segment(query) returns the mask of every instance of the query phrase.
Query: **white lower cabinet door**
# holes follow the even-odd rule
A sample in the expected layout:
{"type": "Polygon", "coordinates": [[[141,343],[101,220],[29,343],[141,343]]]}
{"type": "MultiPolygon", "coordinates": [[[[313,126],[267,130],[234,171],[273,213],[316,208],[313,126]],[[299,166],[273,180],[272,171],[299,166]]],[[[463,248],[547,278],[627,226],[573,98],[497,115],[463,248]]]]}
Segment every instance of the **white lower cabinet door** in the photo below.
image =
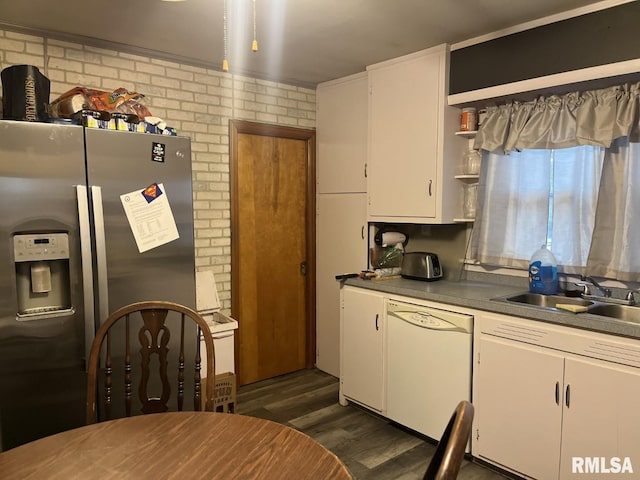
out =
{"type": "Polygon", "coordinates": [[[479,342],[479,362],[476,366],[477,379],[474,400],[477,404],[477,415],[476,430],[473,434],[474,454],[480,457],[509,469],[539,480],[557,479],[559,471],[562,413],[563,356],[524,344],[481,334],[479,342]]]}
{"type": "Polygon", "coordinates": [[[565,376],[561,468],[560,479],[597,479],[612,475],[618,478],[640,478],[640,369],[594,360],[567,358],[565,362],[565,376]],[[629,470],[629,466],[633,471],[633,475],[629,470]]]}
{"type": "Polygon", "coordinates": [[[317,196],[318,213],[317,217],[316,270],[316,334],[317,368],[330,374],[339,377],[340,367],[340,282],[336,281],[335,276],[341,274],[360,271],[367,266],[367,244],[366,193],[355,194],[323,194],[317,196]]]}
{"type": "Polygon", "coordinates": [[[341,395],[376,410],[380,412],[384,411],[384,361],[383,352],[385,323],[384,318],[384,299],[381,294],[363,289],[347,287],[342,288],[342,296],[343,308],[341,320],[341,346],[341,379],[340,391],[341,395]]]}

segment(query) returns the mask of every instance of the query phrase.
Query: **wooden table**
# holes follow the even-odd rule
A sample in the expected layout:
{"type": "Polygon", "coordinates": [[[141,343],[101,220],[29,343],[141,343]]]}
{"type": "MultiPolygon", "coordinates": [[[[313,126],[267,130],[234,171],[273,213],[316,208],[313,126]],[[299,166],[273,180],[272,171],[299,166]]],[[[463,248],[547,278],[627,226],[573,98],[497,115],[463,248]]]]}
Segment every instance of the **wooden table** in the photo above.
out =
{"type": "Polygon", "coordinates": [[[343,463],[332,453],[307,435],[277,423],[257,418],[233,414],[205,412],[172,412],[119,419],[95,424],[56,434],[15,448],[0,454],[0,479],[32,479],[137,479],[263,479],[267,480],[294,479],[350,479],[351,477],[343,463]]]}

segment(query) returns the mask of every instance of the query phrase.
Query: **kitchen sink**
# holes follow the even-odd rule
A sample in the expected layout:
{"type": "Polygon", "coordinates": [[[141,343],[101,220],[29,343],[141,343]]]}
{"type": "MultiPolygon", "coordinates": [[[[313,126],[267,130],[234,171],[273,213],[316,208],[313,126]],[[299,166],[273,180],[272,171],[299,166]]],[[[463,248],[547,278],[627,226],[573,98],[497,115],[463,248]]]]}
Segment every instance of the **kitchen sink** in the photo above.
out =
{"type": "Polygon", "coordinates": [[[568,297],[560,295],[545,295],[527,292],[506,297],[498,297],[491,300],[512,303],[517,303],[545,309],[556,309],[558,304],[567,304],[586,307],[588,314],[598,315],[618,320],[640,324],[640,306],[624,305],[622,300],[599,298],[594,301],[580,297],[568,297]],[[608,300],[619,303],[607,303],[608,300]]]}
{"type": "Polygon", "coordinates": [[[509,297],[505,298],[505,301],[518,303],[547,308],[556,308],[557,304],[568,304],[588,307],[594,305],[593,301],[583,299],[574,297],[567,297],[559,295],[545,295],[533,293],[524,293],[509,297]]]}
{"type": "Polygon", "coordinates": [[[640,323],[640,307],[624,305],[599,303],[588,309],[588,313],[618,319],[624,321],[636,323],[640,323]]]}

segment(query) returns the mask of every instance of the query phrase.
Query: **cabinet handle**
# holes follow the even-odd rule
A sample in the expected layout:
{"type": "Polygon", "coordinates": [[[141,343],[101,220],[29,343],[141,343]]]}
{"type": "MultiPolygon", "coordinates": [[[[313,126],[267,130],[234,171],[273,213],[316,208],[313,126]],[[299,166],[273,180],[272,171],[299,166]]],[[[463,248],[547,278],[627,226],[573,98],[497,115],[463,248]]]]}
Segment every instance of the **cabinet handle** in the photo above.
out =
{"type": "Polygon", "coordinates": [[[368,174],[367,170],[368,164],[365,163],[364,168],[364,177],[367,178],[368,176],[368,174]]]}
{"type": "Polygon", "coordinates": [[[377,332],[379,329],[379,324],[378,322],[379,318],[379,314],[376,314],[375,319],[375,327],[377,332]]]}
{"type": "Polygon", "coordinates": [[[560,394],[559,387],[559,382],[556,382],[555,389],[555,401],[558,406],[559,404],[559,392],[560,394]]]}
{"type": "Polygon", "coordinates": [[[565,404],[568,409],[570,406],[570,385],[567,385],[565,393],[565,404]]]}
{"type": "Polygon", "coordinates": [[[433,196],[432,195],[432,185],[433,181],[431,180],[429,180],[428,193],[429,197],[433,196]]]}
{"type": "Polygon", "coordinates": [[[365,228],[364,224],[361,228],[361,237],[364,241],[365,237],[365,228]]]}

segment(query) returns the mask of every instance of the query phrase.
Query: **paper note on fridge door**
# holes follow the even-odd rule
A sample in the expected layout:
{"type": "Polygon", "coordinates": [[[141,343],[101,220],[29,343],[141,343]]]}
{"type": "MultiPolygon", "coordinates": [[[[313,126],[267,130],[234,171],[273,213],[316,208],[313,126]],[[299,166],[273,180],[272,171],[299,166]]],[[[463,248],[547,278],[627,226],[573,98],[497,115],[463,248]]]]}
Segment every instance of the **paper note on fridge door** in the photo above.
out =
{"type": "Polygon", "coordinates": [[[139,251],[141,253],[165,244],[179,238],[177,227],[171,209],[167,194],[163,184],[153,183],[145,188],[121,195],[120,199],[139,251]]]}

